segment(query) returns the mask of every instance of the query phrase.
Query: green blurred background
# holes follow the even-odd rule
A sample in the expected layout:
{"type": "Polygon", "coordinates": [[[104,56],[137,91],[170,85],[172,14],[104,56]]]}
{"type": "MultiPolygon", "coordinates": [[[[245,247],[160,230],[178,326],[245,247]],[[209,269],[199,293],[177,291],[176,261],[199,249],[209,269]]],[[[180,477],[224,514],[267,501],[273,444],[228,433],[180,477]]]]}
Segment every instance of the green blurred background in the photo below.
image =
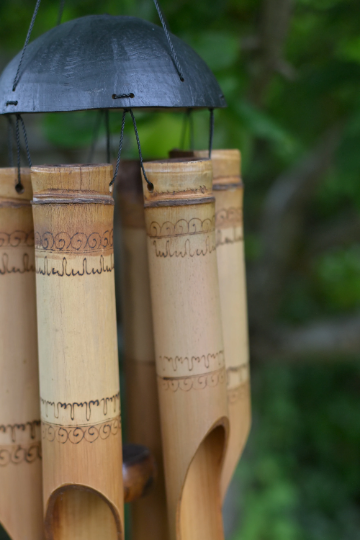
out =
{"type": "MultiPolygon", "coordinates": [[[[214,71],[227,99],[228,109],[215,112],[215,148],[240,148],[242,153],[245,190],[245,222],[252,380],[253,426],[248,445],[234,478],[224,510],[227,539],[236,540],[360,540],[360,432],[359,409],[360,377],[360,78],[360,2],[354,0],[160,0],[171,30],[194,47],[214,71]]],[[[24,117],[28,130],[33,163],[76,162],[87,160],[97,119],[97,112],[24,117]]],[[[184,117],[180,114],[136,113],[144,157],[162,157],[180,143],[184,117]]],[[[0,0],[0,69],[21,49],[36,0],[0,0]]],[[[87,14],[98,13],[136,15],[159,23],[151,0],[66,0],[63,21],[87,14]]],[[[33,32],[33,39],[56,24],[59,0],[43,0],[33,32]]],[[[204,148],[208,143],[208,113],[198,112],[193,115],[195,148],[204,148]]],[[[0,117],[0,166],[7,166],[7,123],[0,117]]],[[[119,136],[121,112],[110,113],[112,149],[115,156],[119,136]]],[[[128,121],[123,157],[136,157],[136,140],[128,121]]],[[[105,161],[105,129],[101,126],[94,159],[105,161]]]]}

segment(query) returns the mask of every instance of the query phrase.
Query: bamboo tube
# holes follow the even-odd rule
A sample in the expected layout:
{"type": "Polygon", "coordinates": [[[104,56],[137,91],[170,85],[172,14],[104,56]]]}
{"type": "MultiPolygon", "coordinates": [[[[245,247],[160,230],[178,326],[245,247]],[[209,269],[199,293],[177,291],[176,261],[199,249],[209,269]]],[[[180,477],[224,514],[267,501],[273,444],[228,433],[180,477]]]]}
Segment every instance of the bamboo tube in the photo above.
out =
{"type": "Polygon", "coordinates": [[[39,398],[35,279],[33,222],[30,201],[32,197],[30,171],[22,170],[21,175],[24,191],[20,195],[15,189],[17,174],[16,169],[0,169],[0,521],[12,540],[38,540],[43,538],[41,452],[41,436],[39,398]]]}
{"type": "Polygon", "coordinates": [[[124,331],[125,369],[128,435],[131,442],[148,446],[155,458],[158,469],[157,481],[148,496],[133,503],[130,508],[132,540],[167,540],[168,534],[167,515],[162,453],[159,408],[157,387],[148,262],[147,255],[147,241],[140,169],[140,161],[121,161],[116,191],[122,226],[121,234],[122,268],[122,307],[124,331]]]}
{"type": "Polygon", "coordinates": [[[46,538],[53,540],[97,540],[102,537],[110,540],[123,539],[123,500],[120,405],[113,257],[113,200],[109,192],[112,169],[111,165],[33,166],[32,173],[37,297],[41,411],[43,435],[43,459],[45,526],[46,538]]]}
{"type": "Polygon", "coordinates": [[[220,478],[223,457],[228,431],[228,418],[226,392],[226,379],[223,348],[215,241],[215,211],[212,190],[212,166],[210,160],[169,160],[145,163],[145,169],[149,180],[155,188],[151,193],[144,181],[145,215],[148,240],[148,251],[159,395],[170,535],[170,540],[220,540],[224,538],[221,513],[220,478]]]}
{"type": "MultiPolygon", "coordinates": [[[[230,421],[230,437],[222,474],[221,489],[224,497],[248,437],[251,421],[250,383],[249,374],[249,357],[246,290],[242,211],[243,207],[243,186],[240,174],[241,156],[239,150],[212,150],[213,174],[213,186],[215,198],[216,216],[216,237],[223,330],[227,375],[229,413],[230,421]]],[[[195,151],[190,154],[197,157],[206,157],[209,152],[205,151],[195,151]]],[[[172,151],[174,155],[183,155],[182,151],[172,151]]]]}

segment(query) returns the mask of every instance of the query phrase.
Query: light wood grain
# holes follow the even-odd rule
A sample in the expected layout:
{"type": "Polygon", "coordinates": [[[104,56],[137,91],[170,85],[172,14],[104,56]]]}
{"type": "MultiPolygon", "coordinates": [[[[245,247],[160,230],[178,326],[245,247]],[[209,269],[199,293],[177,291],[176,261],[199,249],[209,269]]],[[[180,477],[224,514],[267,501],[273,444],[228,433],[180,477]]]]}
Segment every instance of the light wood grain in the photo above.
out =
{"type": "Polygon", "coordinates": [[[144,181],[145,215],[148,240],[148,250],[157,372],[159,392],[170,536],[170,540],[221,540],[223,536],[220,495],[220,471],[228,430],[228,414],[226,390],[226,379],[221,320],[215,237],[215,208],[212,193],[212,166],[209,160],[167,160],[145,163],[146,174],[155,189],[150,193],[144,181]]]}
{"type": "Polygon", "coordinates": [[[96,166],[74,165],[53,167],[32,167],[32,182],[34,194],[33,209],[35,237],[41,408],[43,436],[43,459],[45,526],[47,539],[57,540],[93,540],[105,537],[110,540],[123,538],[123,498],[120,406],[112,234],[113,224],[113,201],[108,189],[113,169],[110,165],[96,166]]]}
{"type": "Polygon", "coordinates": [[[33,222],[30,201],[32,197],[30,170],[21,170],[24,192],[20,195],[14,190],[17,179],[17,169],[0,169],[0,521],[12,540],[39,540],[43,538],[41,448],[36,315],[34,244],[33,222]]]}
{"type": "MultiPolygon", "coordinates": [[[[230,436],[221,481],[222,494],[224,498],[237,464],[242,453],[250,431],[251,417],[247,307],[243,230],[243,185],[241,179],[241,156],[239,150],[212,150],[213,173],[214,177],[213,184],[215,198],[216,218],[216,234],[217,254],[224,343],[227,372],[228,397],[230,424],[230,436]]],[[[185,152],[195,157],[207,157],[208,150],[185,152]]],[[[175,156],[182,156],[186,153],[177,150],[170,153],[175,156]]]]}
{"type": "Polygon", "coordinates": [[[168,536],[167,514],[160,426],[160,419],[156,373],[148,262],[147,253],[147,240],[140,168],[140,161],[121,161],[116,187],[116,200],[120,210],[121,225],[121,237],[120,248],[122,255],[121,275],[122,288],[121,295],[124,336],[125,370],[128,437],[130,442],[145,445],[150,449],[156,460],[158,473],[155,484],[147,496],[130,505],[132,540],[167,540],[168,536]]]}

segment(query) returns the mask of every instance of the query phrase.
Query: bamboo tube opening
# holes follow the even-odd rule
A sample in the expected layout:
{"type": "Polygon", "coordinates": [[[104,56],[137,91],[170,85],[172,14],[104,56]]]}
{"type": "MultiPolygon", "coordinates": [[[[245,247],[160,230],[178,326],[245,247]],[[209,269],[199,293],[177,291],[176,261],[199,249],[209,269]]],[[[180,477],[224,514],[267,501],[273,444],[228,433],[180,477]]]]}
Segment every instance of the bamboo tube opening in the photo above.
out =
{"type": "Polygon", "coordinates": [[[43,434],[44,499],[47,538],[54,540],[80,540],[104,536],[101,530],[108,532],[108,540],[117,540],[123,536],[123,503],[121,427],[113,250],[113,199],[109,192],[112,170],[111,165],[75,165],[71,166],[41,166],[32,168],[33,210],[35,230],[38,328],[41,406],[43,434]],[[98,519],[98,526],[93,525],[92,519],[83,519],[89,512],[98,519]]]}
{"type": "Polygon", "coordinates": [[[214,531],[209,538],[223,540],[220,494],[220,465],[228,434],[225,361],[224,357],[216,253],[214,198],[212,192],[212,163],[207,159],[176,159],[144,163],[147,176],[154,186],[154,193],[149,195],[144,189],[145,209],[157,372],[161,417],[170,536],[171,540],[200,540],[204,539],[204,515],[211,521],[210,513],[216,508],[208,501],[218,501],[214,531]]]}
{"type": "MultiPolygon", "coordinates": [[[[217,253],[224,345],[227,373],[228,402],[230,423],[230,436],[222,474],[221,488],[224,498],[237,464],[242,453],[249,434],[251,423],[248,329],[247,318],[246,286],[243,229],[243,186],[241,178],[241,155],[239,150],[233,149],[213,150],[211,157],[214,177],[213,186],[215,198],[215,220],[217,253]]],[[[174,156],[192,155],[198,157],[208,156],[208,150],[185,152],[174,150],[170,154],[174,156]]]]}
{"type": "Polygon", "coordinates": [[[53,493],[49,501],[48,509],[46,513],[47,518],[45,522],[45,526],[48,537],[52,540],[98,540],[101,538],[120,538],[118,518],[116,510],[109,500],[105,499],[101,494],[85,486],[67,486],[59,489],[53,493]]]}
{"type": "Polygon", "coordinates": [[[199,537],[195,531],[201,530],[203,537],[207,540],[218,540],[223,537],[223,531],[220,494],[218,488],[226,438],[226,433],[223,426],[216,426],[204,439],[197,450],[188,470],[178,510],[180,529],[180,538],[186,540],[199,537]],[[194,501],[201,501],[201,504],[194,504],[194,501]]]}

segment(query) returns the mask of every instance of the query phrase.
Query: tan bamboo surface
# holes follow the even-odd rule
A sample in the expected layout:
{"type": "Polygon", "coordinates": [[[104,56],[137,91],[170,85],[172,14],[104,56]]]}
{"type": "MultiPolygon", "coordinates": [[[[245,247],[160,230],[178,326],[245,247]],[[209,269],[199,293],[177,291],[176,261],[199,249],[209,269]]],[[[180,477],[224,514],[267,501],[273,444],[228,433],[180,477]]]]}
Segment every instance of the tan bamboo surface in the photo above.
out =
{"type": "MultiPolygon", "coordinates": [[[[216,216],[216,237],[218,266],[225,355],[226,360],[230,427],[230,437],[223,470],[221,485],[223,498],[226,493],[235,469],[243,450],[249,434],[251,423],[251,414],[248,331],[243,228],[243,186],[241,178],[241,153],[235,149],[230,150],[213,150],[211,159],[213,164],[213,186],[215,198],[216,216]]],[[[196,157],[208,157],[208,150],[189,152],[196,157]]],[[[170,153],[177,156],[185,154],[177,150],[170,153]]]]}
{"type": "Polygon", "coordinates": [[[21,176],[24,189],[22,194],[16,193],[17,169],[0,169],[0,521],[12,540],[39,540],[43,538],[41,448],[41,435],[40,420],[36,315],[34,231],[30,201],[32,197],[30,170],[21,170],[21,176]]]}
{"type": "Polygon", "coordinates": [[[215,236],[215,209],[212,191],[212,165],[210,160],[186,160],[156,161],[145,163],[145,169],[149,180],[155,187],[151,193],[143,182],[154,331],[167,497],[170,540],[220,540],[224,539],[221,511],[220,476],[228,432],[228,413],[226,389],[226,374],[223,348],[215,236]]]}
{"type": "Polygon", "coordinates": [[[162,452],[159,409],[151,306],[147,243],[140,162],[135,160],[121,161],[116,187],[116,200],[120,210],[121,226],[121,246],[122,316],[124,331],[125,372],[128,437],[130,442],[147,446],[151,451],[156,459],[158,471],[156,482],[148,496],[133,503],[130,508],[132,540],[167,540],[168,536],[167,514],[162,452]]]}
{"type": "Polygon", "coordinates": [[[46,538],[56,540],[113,540],[123,538],[123,501],[121,429],[113,248],[113,199],[109,192],[109,185],[112,175],[112,165],[71,165],[67,166],[41,166],[32,168],[33,201],[38,325],[43,463],[43,476],[46,538]]]}

